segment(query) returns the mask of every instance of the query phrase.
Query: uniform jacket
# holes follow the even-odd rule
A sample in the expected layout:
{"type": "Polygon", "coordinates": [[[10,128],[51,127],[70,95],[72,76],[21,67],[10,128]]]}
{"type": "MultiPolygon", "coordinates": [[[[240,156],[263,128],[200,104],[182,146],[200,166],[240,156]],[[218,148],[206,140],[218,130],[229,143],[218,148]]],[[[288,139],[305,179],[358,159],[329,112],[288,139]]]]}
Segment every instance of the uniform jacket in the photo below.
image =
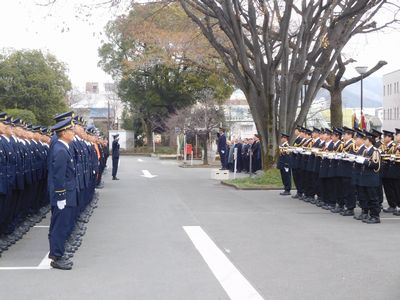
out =
{"type": "MultiPolygon", "coordinates": [[[[332,176],[329,171],[331,162],[331,159],[329,159],[325,157],[326,158],[322,158],[320,166],[320,170],[319,175],[321,178],[333,177],[332,176]]],[[[324,150],[328,152],[332,152],[334,149],[334,142],[332,141],[330,141],[325,143],[324,150]]]]}
{"type": "MultiPolygon", "coordinates": [[[[278,158],[277,168],[280,169],[289,168],[290,159],[290,155],[286,153],[280,153],[279,160],[278,158]]],[[[286,142],[282,144],[281,143],[280,147],[289,147],[289,143],[287,142],[286,142]]]]}
{"type": "Polygon", "coordinates": [[[227,146],[226,142],[226,138],[225,134],[221,134],[218,139],[218,146],[217,144],[218,148],[217,149],[219,153],[223,153],[220,151],[224,151],[225,154],[227,146]]]}
{"type": "MultiPolygon", "coordinates": [[[[361,165],[355,162],[353,162],[352,182],[353,185],[359,185],[359,182],[361,174],[361,165]]],[[[355,155],[359,155],[357,156],[363,155],[363,154],[366,149],[365,145],[363,145],[358,148],[358,150],[355,146],[354,149],[355,155]]]]}
{"type": "Polygon", "coordinates": [[[112,159],[118,159],[120,154],[119,148],[120,150],[120,143],[119,145],[118,141],[114,140],[112,144],[112,159]]]}
{"type": "Polygon", "coordinates": [[[52,186],[50,192],[52,194],[51,201],[51,205],[57,205],[57,201],[66,200],[66,205],[72,207],[77,206],[76,181],[76,171],[73,157],[70,151],[61,141],[57,141],[53,146],[52,152],[52,158],[50,167],[52,171],[52,176],[51,180],[52,182],[52,186]]]}
{"type": "MultiPolygon", "coordinates": [[[[382,178],[389,179],[393,179],[397,178],[397,171],[396,169],[400,167],[400,165],[399,164],[389,160],[382,160],[382,165],[381,172],[382,178]]],[[[384,147],[384,149],[383,154],[390,155],[394,155],[396,152],[396,146],[393,141],[392,142],[384,147]]]]}
{"type": "Polygon", "coordinates": [[[380,177],[379,173],[380,165],[380,155],[378,149],[373,146],[363,152],[363,156],[367,158],[364,163],[361,167],[361,172],[359,180],[359,186],[376,187],[380,186],[380,177]]]}

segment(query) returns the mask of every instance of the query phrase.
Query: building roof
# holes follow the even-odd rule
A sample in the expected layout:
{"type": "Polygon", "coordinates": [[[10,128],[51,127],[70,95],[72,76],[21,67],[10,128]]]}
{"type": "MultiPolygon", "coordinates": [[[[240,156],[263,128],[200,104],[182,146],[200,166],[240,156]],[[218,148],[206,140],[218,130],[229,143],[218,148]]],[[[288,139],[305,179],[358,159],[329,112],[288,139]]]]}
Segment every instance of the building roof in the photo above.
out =
{"type": "Polygon", "coordinates": [[[108,102],[115,99],[115,95],[108,93],[101,93],[97,94],[93,93],[86,93],[82,95],[82,100],[72,105],[72,109],[91,108],[107,108],[108,106],[108,102]]]}
{"type": "MultiPolygon", "coordinates": [[[[93,119],[94,118],[103,118],[107,119],[108,117],[108,108],[91,108],[89,114],[89,118],[93,119]]],[[[111,118],[114,114],[113,110],[110,107],[110,116],[111,118]]]]}

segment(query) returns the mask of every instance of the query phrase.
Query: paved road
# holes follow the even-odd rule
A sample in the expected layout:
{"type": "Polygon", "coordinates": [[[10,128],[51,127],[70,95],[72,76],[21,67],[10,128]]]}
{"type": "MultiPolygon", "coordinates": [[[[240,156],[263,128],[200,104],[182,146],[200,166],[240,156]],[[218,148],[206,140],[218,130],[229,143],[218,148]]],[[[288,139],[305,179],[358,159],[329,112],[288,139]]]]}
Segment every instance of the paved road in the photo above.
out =
{"type": "MultiPolygon", "coordinates": [[[[224,258],[244,277],[236,283],[245,282],[254,289],[257,295],[265,299],[400,299],[400,270],[398,263],[400,244],[400,218],[384,219],[381,225],[366,225],[351,219],[332,214],[300,201],[278,196],[279,191],[237,191],[211,180],[209,169],[181,169],[172,161],[162,161],[152,158],[122,157],[119,176],[121,181],[110,181],[110,174],[106,175],[105,188],[100,193],[99,205],[91,219],[83,244],[74,257],[74,269],[70,271],[48,270],[5,270],[1,268],[38,266],[47,253],[47,227],[32,228],[30,232],[0,258],[0,295],[0,299],[195,299],[203,300],[229,299],[228,292],[237,293],[241,285],[222,286],[224,279],[218,278],[218,271],[228,266],[220,258],[216,261],[208,260],[185,231],[183,226],[200,226],[191,228],[200,228],[224,254],[224,258]],[[142,178],[142,169],[159,176],[152,178],[142,178]]],[[[39,225],[48,226],[48,218],[39,225]]]]}

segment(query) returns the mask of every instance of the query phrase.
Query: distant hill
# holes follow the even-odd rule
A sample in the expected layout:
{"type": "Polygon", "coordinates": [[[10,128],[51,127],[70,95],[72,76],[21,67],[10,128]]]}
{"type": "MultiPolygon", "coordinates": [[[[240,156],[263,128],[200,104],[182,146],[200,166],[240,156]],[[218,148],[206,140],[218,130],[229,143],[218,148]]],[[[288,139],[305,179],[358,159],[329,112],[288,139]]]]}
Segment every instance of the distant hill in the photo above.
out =
{"type": "MultiPolygon", "coordinates": [[[[364,107],[373,107],[371,108],[381,107],[383,102],[383,95],[382,91],[383,89],[383,85],[382,78],[378,77],[370,77],[364,80],[364,99],[363,103],[364,107]]],[[[361,90],[360,81],[358,83],[351,85],[344,89],[343,94],[343,106],[347,108],[360,108],[360,94],[361,90]]],[[[318,98],[325,97],[323,98],[329,99],[329,93],[322,88],[317,97],[318,98]]]]}

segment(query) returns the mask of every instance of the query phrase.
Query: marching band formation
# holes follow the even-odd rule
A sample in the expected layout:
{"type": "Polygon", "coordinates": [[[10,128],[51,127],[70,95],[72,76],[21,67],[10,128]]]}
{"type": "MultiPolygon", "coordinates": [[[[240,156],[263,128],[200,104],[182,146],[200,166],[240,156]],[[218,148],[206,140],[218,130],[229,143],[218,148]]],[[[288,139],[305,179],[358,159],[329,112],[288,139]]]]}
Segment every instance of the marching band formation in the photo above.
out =
{"type": "Polygon", "coordinates": [[[108,155],[108,141],[100,136],[98,130],[93,126],[87,126],[83,118],[76,116],[71,112],[64,113],[55,117],[56,124],[50,130],[46,127],[27,124],[19,119],[14,119],[3,112],[0,117],[0,253],[6,250],[26,233],[33,226],[44,218],[48,212],[52,209],[52,217],[49,234],[50,248],[50,256],[53,260],[53,267],[69,270],[72,266],[72,262],[68,261],[81,244],[87,223],[96,205],[98,198],[95,192],[95,188],[103,188],[102,175],[105,168],[108,155]],[[62,216],[62,223],[57,223],[54,216],[56,207],[60,210],[69,211],[68,217],[62,216]],[[67,132],[71,142],[66,144],[61,137],[67,132]],[[59,154],[63,151],[68,155],[66,160],[59,154]],[[73,201],[67,198],[72,195],[73,201]],[[61,149],[65,143],[65,150],[61,149]]]}
{"type": "Polygon", "coordinates": [[[324,129],[313,128],[313,130],[298,126],[295,131],[296,136],[293,145],[289,145],[289,135],[281,133],[280,155],[277,166],[281,173],[284,190],[280,195],[291,195],[292,178],[298,192],[291,198],[299,199],[343,216],[352,216],[356,219],[368,224],[380,223],[380,214],[382,207],[384,190],[389,207],[383,209],[384,212],[400,216],[400,190],[400,129],[395,128],[395,132],[385,130],[381,132],[374,130],[369,131],[345,127],[341,128],[324,129]],[[361,213],[356,215],[354,211],[357,205],[361,208],[361,213]]]}

